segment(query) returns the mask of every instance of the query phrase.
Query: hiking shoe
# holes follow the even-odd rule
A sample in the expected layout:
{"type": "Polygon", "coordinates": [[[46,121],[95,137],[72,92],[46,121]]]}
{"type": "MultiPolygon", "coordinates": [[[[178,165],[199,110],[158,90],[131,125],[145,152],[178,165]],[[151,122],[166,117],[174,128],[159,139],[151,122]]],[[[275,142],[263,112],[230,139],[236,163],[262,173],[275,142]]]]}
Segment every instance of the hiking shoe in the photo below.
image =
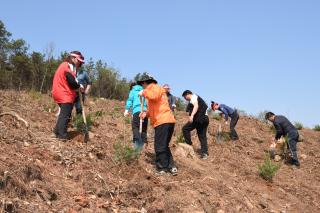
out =
{"type": "Polygon", "coordinates": [[[291,159],[287,161],[287,164],[297,166],[295,167],[300,168],[300,162],[297,160],[295,160],[291,158],[291,159]]]}
{"type": "Polygon", "coordinates": [[[178,173],[178,171],[176,167],[174,167],[170,169],[170,173],[174,176],[176,176],[178,173]]]}
{"type": "Polygon", "coordinates": [[[208,154],[202,154],[201,157],[202,160],[207,160],[208,158],[208,154]]]}

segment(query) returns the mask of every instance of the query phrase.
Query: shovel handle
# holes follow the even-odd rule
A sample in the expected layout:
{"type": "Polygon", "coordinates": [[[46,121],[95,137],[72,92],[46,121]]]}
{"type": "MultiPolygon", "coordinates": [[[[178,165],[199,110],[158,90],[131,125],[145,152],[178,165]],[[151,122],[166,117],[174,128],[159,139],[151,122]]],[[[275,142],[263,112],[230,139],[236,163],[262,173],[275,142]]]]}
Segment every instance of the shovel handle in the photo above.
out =
{"type": "MultiPolygon", "coordinates": [[[[140,112],[142,113],[144,109],[144,100],[142,96],[140,96],[140,103],[141,111],[140,112]]],[[[142,132],[143,120],[144,119],[140,118],[140,122],[139,131],[140,135],[142,132]]]]}

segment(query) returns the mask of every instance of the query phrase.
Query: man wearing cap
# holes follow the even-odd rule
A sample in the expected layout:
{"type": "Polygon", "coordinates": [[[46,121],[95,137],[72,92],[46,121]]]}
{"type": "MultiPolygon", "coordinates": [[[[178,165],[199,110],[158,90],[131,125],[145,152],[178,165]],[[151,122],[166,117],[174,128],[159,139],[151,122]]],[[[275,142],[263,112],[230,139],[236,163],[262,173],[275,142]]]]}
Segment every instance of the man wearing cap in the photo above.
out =
{"type": "Polygon", "coordinates": [[[175,123],[176,121],[172,112],[169,106],[168,99],[165,91],[157,82],[153,77],[148,74],[144,74],[138,82],[144,89],[138,93],[139,95],[145,97],[148,101],[148,109],[140,114],[140,117],[143,119],[149,116],[152,126],[155,128],[154,145],[156,156],[156,162],[157,174],[161,175],[169,172],[173,175],[177,175],[177,169],[175,165],[171,151],[169,146],[174,130],[175,123]]]}
{"type": "Polygon", "coordinates": [[[234,139],[234,141],[239,139],[238,135],[235,129],[235,125],[236,126],[239,119],[239,115],[237,111],[238,110],[233,109],[230,107],[224,104],[220,104],[213,101],[211,103],[211,109],[215,111],[215,110],[219,110],[220,111],[224,114],[225,118],[225,124],[228,125],[228,120],[229,116],[231,118],[230,125],[230,136],[233,141],[234,139]]]}
{"type": "Polygon", "coordinates": [[[195,94],[194,94],[189,90],[187,90],[183,92],[182,96],[185,100],[189,101],[189,103],[187,107],[187,112],[189,112],[189,121],[183,126],[182,130],[184,138],[187,144],[192,145],[191,134],[191,130],[192,132],[195,128],[197,130],[197,134],[199,138],[201,147],[201,159],[205,160],[209,157],[208,156],[207,131],[209,123],[209,120],[207,112],[208,107],[204,100],[199,96],[195,94]]]}
{"type": "Polygon", "coordinates": [[[267,112],[264,119],[268,120],[273,123],[274,126],[276,130],[276,134],[274,140],[275,141],[279,140],[282,136],[284,137],[288,136],[288,140],[287,145],[290,152],[290,156],[291,158],[288,163],[295,166],[299,167],[300,165],[297,154],[297,148],[296,148],[299,137],[299,134],[297,130],[293,124],[284,116],[280,115],[276,115],[272,112],[267,112]]]}
{"type": "Polygon", "coordinates": [[[170,92],[170,86],[167,84],[166,83],[163,87],[165,90],[167,95],[170,108],[173,112],[174,112],[174,111],[176,107],[174,97],[170,92]]]}
{"type": "Polygon", "coordinates": [[[56,71],[53,79],[52,92],[52,96],[54,100],[59,106],[61,110],[60,111],[54,131],[55,137],[62,140],[68,140],[69,138],[67,132],[67,126],[70,119],[74,101],[76,97],[76,93],[79,88],[82,92],[84,88],[83,85],[79,84],[76,79],[76,67],[80,67],[80,64],[84,63],[84,58],[79,51],[73,51],[67,56],[64,62],[60,64],[56,71]]]}

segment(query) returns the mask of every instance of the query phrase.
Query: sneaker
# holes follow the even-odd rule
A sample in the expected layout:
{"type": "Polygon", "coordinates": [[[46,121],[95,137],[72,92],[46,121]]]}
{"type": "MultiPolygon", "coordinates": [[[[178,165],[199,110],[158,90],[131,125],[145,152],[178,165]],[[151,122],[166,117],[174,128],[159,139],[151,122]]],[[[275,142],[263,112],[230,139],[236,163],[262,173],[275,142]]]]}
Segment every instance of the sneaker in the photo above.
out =
{"type": "Polygon", "coordinates": [[[202,160],[207,160],[208,158],[208,154],[202,154],[201,157],[202,160]]]}
{"type": "Polygon", "coordinates": [[[170,173],[174,176],[176,176],[178,173],[178,171],[176,167],[174,167],[170,169],[170,173]]]}
{"type": "Polygon", "coordinates": [[[300,168],[300,162],[297,160],[295,160],[291,158],[291,159],[286,162],[290,165],[293,165],[297,167],[298,168],[300,168]]]}

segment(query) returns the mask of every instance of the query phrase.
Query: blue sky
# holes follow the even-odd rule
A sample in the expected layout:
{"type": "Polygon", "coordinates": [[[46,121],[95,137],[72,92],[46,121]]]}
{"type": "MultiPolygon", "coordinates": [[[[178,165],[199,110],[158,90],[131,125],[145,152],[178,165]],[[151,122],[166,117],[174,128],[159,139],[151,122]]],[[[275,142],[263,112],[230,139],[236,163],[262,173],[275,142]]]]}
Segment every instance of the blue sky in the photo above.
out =
{"type": "Polygon", "coordinates": [[[26,1],[11,0],[1,2],[0,18],[15,38],[23,38],[29,43],[32,50],[43,51],[48,43],[54,42],[56,54],[64,50],[80,50],[87,58],[102,59],[119,70],[124,77],[131,78],[138,72],[147,71],[156,77],[160,83],[169,83],[174,94],[178,96],[187,88],[202,96],[207,102],[212,100],[245,110],[252,115],[266,109],[288,116],[293,121],[299,121],[310,127],[320,122],[319,75],[320,65],[320,0],[221,0],[164,0],[160,1],[134,0],[122,0],[61,1],[30,0],[26,1]]]}

